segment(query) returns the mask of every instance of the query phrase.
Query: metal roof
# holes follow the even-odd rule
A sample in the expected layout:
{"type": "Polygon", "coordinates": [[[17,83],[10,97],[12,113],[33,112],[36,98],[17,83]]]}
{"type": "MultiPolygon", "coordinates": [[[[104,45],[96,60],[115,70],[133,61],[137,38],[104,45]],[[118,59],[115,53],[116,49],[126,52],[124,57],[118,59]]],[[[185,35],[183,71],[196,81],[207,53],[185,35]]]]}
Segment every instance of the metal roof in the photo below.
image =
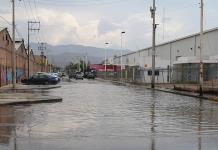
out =
{"type": "MultiPolygon", "coordinates": [[[[187,36],[183,36],[185,37],[175,39],[167,42],[161,43],[155,46],[157,47],[169,44],[175,42],[183,40],[189,38],[194,37],[200,35],[200,33],[197,33],[193,34],[187,36]]],[[[152,49],[152,47],[147,47],[147,48],[136,51],[123,55],[122,56],[126,56],[133,54],[135,54],[139,52],[146,51],[150,49],[152,49]]],[[[204,35],[206,33],[215,32],[213,31],[218,31],[218,27],[214,28],[207,30],[204,31],[204,35]]],[[[120,58],[121,56],[118,56],[115,58],[120,58]]]]}

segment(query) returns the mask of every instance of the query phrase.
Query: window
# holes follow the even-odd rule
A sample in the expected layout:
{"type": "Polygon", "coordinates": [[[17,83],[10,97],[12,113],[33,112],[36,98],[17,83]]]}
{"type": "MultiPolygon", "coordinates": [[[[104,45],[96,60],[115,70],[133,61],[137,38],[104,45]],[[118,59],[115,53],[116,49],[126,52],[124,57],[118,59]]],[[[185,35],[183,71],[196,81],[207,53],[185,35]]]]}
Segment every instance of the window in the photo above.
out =
{"type": "MultiPolygon", "coordinates": [[[[148,76],[152,76],[152,70],[148,70],[148,76]]],[[[155,70],[155,76],[159,76],[159,70],[155,70]]]]}
{"type": "Polygon", "coordinates": [[[36,74],[32,76],[33,79],[37,79],[38,78],[38,74],[37,76],[36,74]]]}
{"type": "Polygon", "coordinates": [[[40,79],[47,78],[47,75],[43,74],[39,74],[39,77],[40,79]]]}
{"type": "Polygon", "coordinates": [[[7,34],[5,36],[6,43],[7,41],[7,47],[9,44],[9,38],[7,34]]]}

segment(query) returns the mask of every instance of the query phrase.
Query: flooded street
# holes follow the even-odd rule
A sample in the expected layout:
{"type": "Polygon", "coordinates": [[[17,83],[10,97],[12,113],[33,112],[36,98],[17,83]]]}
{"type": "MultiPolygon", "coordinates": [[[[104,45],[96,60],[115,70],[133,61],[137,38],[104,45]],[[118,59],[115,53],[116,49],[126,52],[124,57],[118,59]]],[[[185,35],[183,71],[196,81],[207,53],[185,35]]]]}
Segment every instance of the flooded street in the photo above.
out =
{"type": "Polygon", "coordinates": [[[48,94],[63,97],[63,102],[61,103],[0,107],[0,150],[94,150],[192,150],[217,150],[218,144],[218,103],[182,96],[156,91],[147,90],[142,87],[130,87],[89,80],[79,81],[62,83],[62,88],[50,90],[48,94]]]}

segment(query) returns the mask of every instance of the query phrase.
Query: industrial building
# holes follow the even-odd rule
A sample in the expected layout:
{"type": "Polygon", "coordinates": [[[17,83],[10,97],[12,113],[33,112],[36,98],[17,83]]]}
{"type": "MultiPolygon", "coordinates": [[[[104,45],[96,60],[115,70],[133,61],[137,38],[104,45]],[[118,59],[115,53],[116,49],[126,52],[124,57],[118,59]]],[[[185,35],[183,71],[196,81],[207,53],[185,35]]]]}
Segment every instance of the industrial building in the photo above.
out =
{"type": "MultiPolygon", "coordinates": [[[[200,46],[199,48],[200,42],[200,34],[198,33],[196,34],[190,35],[182,38],[176,39],[175,40],[163,43],[156,46],[156,70],[160,71],[156,77],[156,81],[159,82],[170,82],[174,80],[173,75],[174,71],[173,73],[173,68],[174,64],[178,64],[176,62],[183,57],[190,58],[194,58],[196,64],[199,59],[200,46]]],[[[151,70],[152,64],[152,47],[149,47],[144,49],[127,54],[122,56],[122,64],[125,66],[140,66],[138,67],[142,69],[140,70],[145,72],[143,77],[141,77],[143,82],[150,82],[150,78],[149,71],[151,70]]],[[[211,29],[204,32],[204,37],[203,41],[204,45],[203,50],[203,56],[204,60],[208,60],[210,56],[218,56],[218,28],[213,28],[215,29],[211,29]]],[[[112,64],[120,65],[121,56],[117,57],[114,57],[111,61],[112,64]]],[[[218,58],[218,57],[213,57],[213,62],[216,62],[216,58],[218,58]]]]}
{"type": "MultiPolygon", "coordinates": [[[[0,59],[0,87],[12,83],[12,51],[11,53],[13,43],[10,35],[6,27],[5,29],[0,30],[0,54],[1,52],[0,59]]],[[[15,41],[16,59],[16,81],[19,82],[22,78],[26,78],[28,75],[28,57],[27,50],[24,43],[24,40],[20,41],[15,41]]],[[[34,55],[33,51],[31,49],[30,51],[30,59],[29,63],[30,67],[29,72],[30,70],[30,75],[40,71],[43,71],[47,72],[51,70],[51,65],[48,64],[47,61],[46,57],[44,57],[44,62],[38,60],[43,60],[41,56],[34,55]],[[42,70],[42,66],[44,66],[43,70],[42,70]]]]}

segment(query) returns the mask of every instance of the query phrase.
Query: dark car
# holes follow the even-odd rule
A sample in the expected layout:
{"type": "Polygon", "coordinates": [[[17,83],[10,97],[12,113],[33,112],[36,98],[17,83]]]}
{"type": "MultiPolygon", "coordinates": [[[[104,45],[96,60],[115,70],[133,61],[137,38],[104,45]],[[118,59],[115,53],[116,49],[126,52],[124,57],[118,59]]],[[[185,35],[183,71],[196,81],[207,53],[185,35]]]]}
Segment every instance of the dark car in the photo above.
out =
{"type": "Polygon", "coordinates": [[[95,77],[94,73],[88,73],[87,75],[87,79],[95,79],[95,77]]]}
{"type": "Polygon", "coordinates": [[[78,73],[76,73],[75,78],[76,80],[81,79],[79,80],[83,80],[83,78],[84,74],[80,72],[78,73]]]}
{"type": "Polygon", "coordinates": [[[72,73],[68,75],[70,79],[77,77],[76,76],[76,74],[72,74],[72,73]]]}
{"type": "Polygon", "coordinates": [[[25,79],[22,79],[21,82],[25,84],[28,84],[41,85],[57,84],[59,81],[57,77],[44,73],[37,73],[35,74],[29,78],[25,79]]]}

